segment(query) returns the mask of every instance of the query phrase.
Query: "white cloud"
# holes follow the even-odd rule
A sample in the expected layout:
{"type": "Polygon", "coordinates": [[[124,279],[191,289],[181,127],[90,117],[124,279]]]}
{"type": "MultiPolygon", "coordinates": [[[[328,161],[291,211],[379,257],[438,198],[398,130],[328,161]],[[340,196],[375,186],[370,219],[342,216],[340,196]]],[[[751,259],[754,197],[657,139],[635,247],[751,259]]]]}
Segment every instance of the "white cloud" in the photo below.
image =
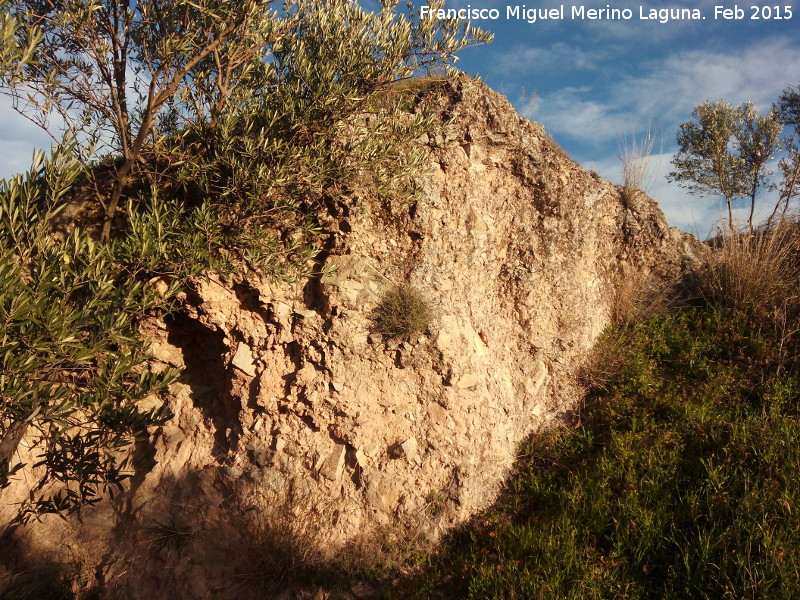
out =
{"type": "Polygon", "coordinates": [[[562,42],[556,42],[546,47],[528,47],[518,46],[509,51],[495,54],[497,71],[506,75],[526,75],[545,72],[556,67],[564,71],[585,70],[594,70],[603,62],[605,53],[600,51],[594,52],[589,52],[572,45],[562,42]]]}
{"type": "MultiPolygon", "coordinates": [[[[614,2],[611,7],[621,9],[628,8],[634,13],[631,20],[587,20],[574,22],[585,31],[584,37],[591,37],[594,42],[613,44],[623,43],[626,47],[643,42],[649,45],[655,42],[662,42],[680,35],[692,34],[707,35],[708,31],[716,25],[724,28],[724,23],[716,23],[714,19],[714,6],[720,4],[720,0],[658,0],[645,3],[626,0],[620,2],[614,2]],[[664,23],[657,19],[640,20],[640,7],[648,18],[651,9],[699,9],[702,19],[686,19],[670,20],[664,23]]],[[[595,8],[602,8],[602,4],[595,8]]]]}
{"type": "Polygon", "coordinates": [[[646,77],[624,79],[620,90],[615,94],[617,98],[632,95],[635,99],[641,113],[660,113],[672,118],[683,118],[685,107],[693,107],[703,100],[723,98],[737,105],[747,100],[752,100],[763,110],[769,107],[784,88],[800,80],[800,62],[784,60],[789,56],[796,56],[800,49],[796,41],[784,38],[774,39],[736,51],[717,53],[702,51],[692,51],[675,54],[662,62],[650,65],[646,77]]]}
{"type": "Polygon", "coordinates": [[[609,104],[598,100],[584,98],[586,94],[584,90],[575,90],[565,89],[556,94],[550,94],[536,98],[521,108],[521,114],[542,122],[557,137],[563,134],[594,146],[607,144],[611,140],[617,140],[629,123],[629,116],[623,112],[614,110],[609,104]]]}
{"type": "MultiPolygon", "coordinates": [[[[800,81],[800,63],[780,60],[780,57],[795,56],[800,52],[800,44],[787,38],[778,38],[729,52],[685,51],[645,65],[644,76],[622,75],[618,81],[599,89],[587,87],[565,88],[545,94],[521,105],[522,113],[543,123],[556,138],[568,142],[573,155],[587,167],[616,182],[622,181],[619,159],[619,141],[623,135],[639,135],[648,130],[663,131],[666,143],[650,193],[658,201],[670,224],[705,238],[724,217],[717,199],[692,195],[665,179],[670,170],[674,137],[680,123],[690,119],[693,108],[702,101],[723,98],[736,105],[750,99],[765,112],[785,88],[800,81]]],[[[768,216],[771,208],[765,199],[757,203],[755,221],[760,222],[768,216]]],[[[735,218],[740,222],[746,222],[748,207],[735,209],[735,218]]]]}
{"type": "Polygon", "coordinates": [[[689,119],[694,106],[707,99],[723,98],[735,104],[752,99],[761,110],[767,109],[784,88],[800,80],[800,63],[784,61],[777,58],[797,55],[800,49],[795,41],[784,38],[772,40],[733,52],[686,51],[646,65],[646,74],[641,76],[621,76],[618,81],[599,90],[562,89],[540,96],[535,104],[521,107],[523,114],[540,121],[557,134],[563,134],[587,144],[597,146],[614,142],[623,131],[643,131],[652,123],[676,132],[678,123],[689,119]]]}

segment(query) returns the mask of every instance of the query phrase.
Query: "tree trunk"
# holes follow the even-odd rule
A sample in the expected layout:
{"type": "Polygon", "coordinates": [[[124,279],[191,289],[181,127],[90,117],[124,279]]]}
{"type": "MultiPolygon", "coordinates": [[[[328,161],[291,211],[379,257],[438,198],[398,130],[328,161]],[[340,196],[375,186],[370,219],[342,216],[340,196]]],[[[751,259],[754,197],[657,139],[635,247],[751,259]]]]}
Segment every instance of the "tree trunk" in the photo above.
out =
{"type": "Polygon", "coordinates": [[[4,475],[8,474],[10,470],[10,464],[17,450],[29,427],[29,423],[24,420],[20,420],[11,423],[0,441],[0,481],[2,481],[4,475]]]}
{"type": "Polygon", "coordinates": [[[732,233],[735,231],[732,213],[732,203],[731,199],[726,197],[726,200],[729,217],[729,227],[732,233]]]}
{"type": "Polygon", "coordinates": [[[120,169],[116,172],[116,180],[113,187],[110,200],[106,208],[104,221],[101,233],[101,241],[107,241],[110,237],[112,222],[126,183],[129,174],[132,168],[134,158],[128,158],[120,169]]]}

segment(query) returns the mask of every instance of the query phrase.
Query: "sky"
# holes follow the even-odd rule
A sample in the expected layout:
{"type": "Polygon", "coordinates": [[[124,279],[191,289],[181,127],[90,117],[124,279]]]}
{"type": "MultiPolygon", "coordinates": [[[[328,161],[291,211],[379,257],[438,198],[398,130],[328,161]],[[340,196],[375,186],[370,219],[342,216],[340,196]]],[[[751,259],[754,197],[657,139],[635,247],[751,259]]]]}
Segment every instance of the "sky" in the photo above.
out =
{"type": "MultiPolygon", "coordinates": [[[[575,161],[619,184],[624,141],[641,140],[649,133],[655,139],[650,162],[652,175],[646,183],[647,192],[657,200],[670,224],[704,238],[710,234],[721,215],[719,199],[693,196],[666,179],[676,147],[675,137],[681,123],[690,120],[693,108],[705,100],[725,99],[736,106],[750,99],[764,113],[787,87],[800,85],[800,3],[796,0],[776,5],[718,4],[724,0],[682,0],[649,2],[641,5],[628,2],[557,2],[549,0],[516,4],[494,0],[452,0],[448,8],[497,9],[498,19],[472,19],[472,24],[494,33],[494,42],[462,50],[457,68],[482,78],[490,87],[507,96],[521,114],[542,124],[575,161]],[[507,7],[526,9],[555,9],[563,18],[537,19],[534,23],[508,15],[507,7]],[[700,19],[642,19],[652,9],[697,9],[700,19]],[[631,19],[600,18],[596,20],[573,18],[573,11],[588,16],[591,9],[630,9],[631,19]]],[[[12,110],[6,98],[0,96],[0,178],[26,170],[34,148],[49,148],[51,138],[12,110]]],[[[759,198],[757,216],[770,213],[769,197],[759,198]]]]}
{"type": "MultiPolygon", "coordinates": [[[[493,43],[464,50],[456,66],[473,75],[479,75],[490,87],[504,94],[524,116],[541,123],[575,161],[617,183],[621,182],[621,155],[627,138],[628,146],[650,134],[654,140],[650,163],[652,175],[646,187],[664,211],[670,224],[705,238],[721,218],[719,198],[693,196],[666,179],[677,147],[675,139],[681,123],[691,120],[692,109],[705,100],[725,99],[736,106],[751,99],[762,112],[767,112],[785,88],[800,85],[800,7],[796,1],[773,6],[758,5],[758,17],[772,15],[772,19],[751,19],[756,13],[751,4],[738,3],[739,13],[734,11],[734,4],[721,4],[722,0],[678,0],[674,2],[564,3],[564,19],[528,21],[507,18],[506,7],[516,5],[490,0],[461,1],[451,7],[498,8],[500,19],[471,22],[495,34],[493,43]],[[569,18],[582,6],[588,8],[630,8],[633,18],[592,20],[569,18]],[[698,9],[700,20],[675,20],[641,19],[640,6],[647,17],[650,9],[677,8],[698,9]],[[774,19],[777,14],[784,17],[791,11],[792,19],[774,19]],[[714,6],[731,9],[729,14],[714,6]]],[[[757,215],[766,216],[770,211],[769,196],[757,201],[757,215]]],[[[560,7],[561,2],[529,2],[527,8],[560,7]]]]}

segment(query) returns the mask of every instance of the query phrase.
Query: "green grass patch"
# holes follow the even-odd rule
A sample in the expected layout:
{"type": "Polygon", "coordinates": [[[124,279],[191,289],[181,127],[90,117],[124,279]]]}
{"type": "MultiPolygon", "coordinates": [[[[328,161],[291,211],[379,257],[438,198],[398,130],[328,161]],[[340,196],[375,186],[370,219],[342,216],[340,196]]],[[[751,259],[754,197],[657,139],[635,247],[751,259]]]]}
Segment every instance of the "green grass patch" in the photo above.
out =
{"type": "Polygon", "coordinates": [[[452,535],[442,552],[431,558],[423,574],[409,582],[403,597],[527,599],[658,598],[800,598],[800,384],[793,365],[785,362],[787,340],[770,336],[743,313],[707,306],[651,319],[608,332],[600,343],[625,348],[615,374],[590,394],[585,407],[568,425],[529,440],[503,495],[495,506],[452,535]]]}

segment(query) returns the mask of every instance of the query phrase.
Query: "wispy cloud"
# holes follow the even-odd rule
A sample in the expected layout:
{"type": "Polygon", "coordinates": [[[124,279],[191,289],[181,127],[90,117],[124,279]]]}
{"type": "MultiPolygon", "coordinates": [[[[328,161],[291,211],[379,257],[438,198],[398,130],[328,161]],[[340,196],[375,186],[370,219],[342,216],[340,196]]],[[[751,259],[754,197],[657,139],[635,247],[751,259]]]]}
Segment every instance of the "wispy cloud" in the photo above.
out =
{"type": "Polygon", "coordinates": [[[555,68],[563,69],[564,72],[582,70],[597,70],[604,60],[604,53],[600,51],[590,52],[564,42],[556,42],[546,47],[531,47],[517,46],[509,51],[496,52],[496,69],[503,74],[511,74],[516,76],[542,73],[555,68]]]}
{"type": "Polygon", "coordinates": [[[707,99],[724,98],[735,104],[751,99],[764,111],[787,86],[800,80],[800,63],[781,61],[777,57],[796,56],[800,50],[800,44],[783,37],[732,52],[686,51],[648,64],[641,76],[623,75],[615,85],[604,85],[598,89],[568,88],[547,93],[521,108],[524,114],[541,122],[558,135],[565,135],[595,147],[613,142],[625,131],[640,132],[653,123],[673,132],[679,122],[688,120],[694,106],[707,99]]]}

